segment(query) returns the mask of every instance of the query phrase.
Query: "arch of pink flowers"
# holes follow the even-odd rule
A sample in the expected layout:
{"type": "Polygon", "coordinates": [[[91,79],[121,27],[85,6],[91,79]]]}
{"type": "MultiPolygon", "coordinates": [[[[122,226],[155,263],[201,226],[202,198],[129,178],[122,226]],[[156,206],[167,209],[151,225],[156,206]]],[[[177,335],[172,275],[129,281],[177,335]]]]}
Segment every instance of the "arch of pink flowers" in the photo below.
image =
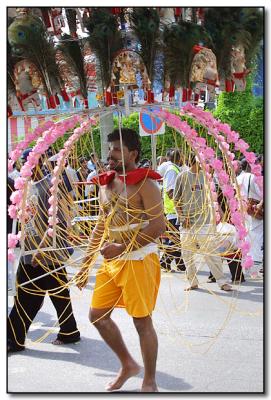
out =
{"type": "MultiPolygon", "coordinates": [[[[15,261],[14,249],[18,242],[24,240],[24,222],[27,217],[26,204],[27,206],[26,199],[27,185],[32,174],[32,170],[36,167],[42,154],[60,137],[64,135],[68,130],[72,128],[81,121],[81,117],[75,115],[63,121],[58,122],[54,124],[49,121],[36,129],[29,139],[29,136],[24,142],[24,146],[27,148],[35,136],[36,144],[28,155],[27,160],[20,171],[20,176],[16,178],[14,184],[15,190],[10,197],[11,204],[8,209],[9,216],[13,219],[17,219],[21,222],[22,228],[22,232],[20,232],[16,235],[12,233],[8,235],[8,261],[15,261]],[[46,126],[47,130],[44,130],[44,126],[46,126]],[[42,133],[41,137],[37,136],[42,133]]],[[[11,161],[15,162],[17,158],[19,158],[23,150],[21,146],[17,146],[11,155],[11,161]]]]}
{"type": "MultiPolygon", "coordinates": [[[[231,214],[231,223],[236,227],[238,241],[237,244],[242,252],[242,266],[246,269],[252,268],[253,262],[252,257],[248,255],[250,248],[250,243],[246,238],[248,233],[245,227],[245,215],[242,201],[235,193],[233,186],[230,182],[230,177],[224,168],[222,161],[216,158],[214,150],[207,145],[206,139],[199,136],[196,130],[178,116],[164,109],[160,111],[156,109],[149,113],[161,119],[169,126],[173,128],[184,137],[191,147],[197,154],[202,167],[210,184],[211,194],[217,210],[217,197],[211,175],[209,172],[210,165],[212,167],[217,176],[219,184],[223,193],[228,201],[231,214]]],[[[235,160],[235,154],[230,151],[230,143],[235,143],[235,150],[240,152],[245,156],[251,167],[251,171],[256,175],[256,181],[262,191],[263,185],[263,179],[261,173],[261,167],[255,163],[257,158],[253,152],[248,152],[249,145],[243,140],[239,138],[239,134],[231,130],[228,124],[223,124],[212,116],[212,114],[198,109],[190,104],[180,110],[180,115],[185,114],[191,116],[195,121],[208,128],[208,134],[212,135],[218,143],[221,150],[234,170],[237,168],[237,160],[235,160]],[[221,131],[225,136],[220,135],[221,131]]]]}
{"type": "MultiPolygon", "coordinates": [[[[49,121],[40,126],[24,141],[18,144],[15,150],[10,154],[9,165],[9,171],[22,152],[33,140],[37,141],[20,172],[20,176],[15,181],[15,190],[11,196],[12,205],[9,206],[9,214],[11,218],[17,218],[23,223],[27,217],[25,193],[28,181],[31,176],[33,168],[38,164],[40,156],[60,137],[68,130],[74,127],[77,123],[82,122],[80,126],[75,129],[60,151],[56,166],[52,174],[49,203],[50,207],[48,211],[49,217],[48,222],[49,226],[48,235],[54,237],[57,220],[57,189],[65,161],[72,147],[96,120],[91,118],[83,122],[81,118],[75,115],[63,121],[56,123],[49,121]]],[[[238,246],[243,254],[242,265],[247,270],[253,265],[253,259],[248,255],[250,248],[250,243],[246,240],[247,232],[245,225],[242,201],[234,193],[234,189],[230,182],[230,177],[224,168],[222,162],[216,158],[214,150],[207,145],[206,139],[199,137],[197,131],[175,114],[164,109],[160,111],[154,110],[148,112],[157,116],[183,136],[191,147],[196,153],[208,179],[212,198],[215,204],[217,220],[218,220],[217,206],[217,196],[211,174],[209,172],[210,166],[214,169],[223,193],[228,201],[231,214],[231,221],[237,230],[238,238],[238,246]]],[[[260,166],[256,164],[256,155],[252,152],[248,152],[249,145],[243,140],[239,138],[239,134],[231,129],[228,124],[223,124],[209,113],[188,104],[180,110],[180,115],[188,115],[203,126],[208,129],[208,133],[214,137],[230,165],[235,171],[237,167],[237,161],[234,153],[230,151],[230,144],[234,142],[234,149],[242,153],[250,165],[252,173],[256,175],[256,181],[262,191],[263,187],[263,180],[260,166]]],[[[19,240],[23,241],[23,235],[20,231],[17,235],[9,234],[8,241],[8,260],[14,261],[14,250],[19,240]]]]}

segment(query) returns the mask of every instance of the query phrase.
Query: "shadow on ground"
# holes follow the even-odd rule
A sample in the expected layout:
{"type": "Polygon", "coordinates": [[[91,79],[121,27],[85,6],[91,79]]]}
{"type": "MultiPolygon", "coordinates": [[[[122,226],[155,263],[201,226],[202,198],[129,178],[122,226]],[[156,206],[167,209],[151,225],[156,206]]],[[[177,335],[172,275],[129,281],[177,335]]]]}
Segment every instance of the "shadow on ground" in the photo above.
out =
{"type": "MultiPolygon", "coordinates": [[[[117,359],[110,349],[105,345],[103,341],[83,337],[79,343],[65,345],[65,347],[74,350],[72,353],[62,352],[57,352],[53,351],[53,344],[52,347],[52,351],[36,350],[27,348],[23,353],[24,356],[35,358],[75,363],[79,364],[83,366],[110,372],[109,374],[95,373],[96,376],[115,377],[119,369],[119,363],[117,359]]],[[[156,378],[157,376],[157,383],[160,388],[167,391],[182,391],[189,390],[193,387],[187,383],[182,379],[157,370],[156,378]]],[[[142,371],[138,376],[142,378],[144,373],[142,371]]],[[[30,339],[33,333],[34,332],[30,332],[28,336],[30,339]]],[[[42,349],[42,343],[40,343],[38,348],[42,349]]],[[[35,337],[37,334],[39,330],[35,330],[35,337]]],[[[138,392],[138,389],[133,390],[138,392]]]]}

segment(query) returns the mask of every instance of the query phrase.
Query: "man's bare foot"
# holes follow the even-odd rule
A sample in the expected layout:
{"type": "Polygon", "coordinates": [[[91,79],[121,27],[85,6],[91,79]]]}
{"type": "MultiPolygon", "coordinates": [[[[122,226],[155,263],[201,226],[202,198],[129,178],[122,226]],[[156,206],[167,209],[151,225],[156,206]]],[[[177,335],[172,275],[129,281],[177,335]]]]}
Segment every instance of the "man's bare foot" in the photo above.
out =
{"type": "Polygon", "coordinates": [[[108,391],[112,391],[120,389],[123,385],[130,377],[135,376],[140,372],[140,367],[135,361],[134,363],[129,365],[130,366],[122,367],[120,370],[115,380],[111,382],[106,386],[106,390],[108,391]]]}
{"type": "Polygon", "coordinates": [[[143,382],[141,390],[141,392],[158,392],[158,388],[155,382],[151,384],[146,384],[143,382]]]}
{"type": "Polygon", "coordinates": [[[231,285],[230,285],[226,283],[221,286],[221,290],[228,291],[232,291],[233,290],[231,285]]]}
{"type": "Polygon", "coordinates": [[[198,289],[198,285],[193,285],[195,286],[190,286],[184,289],[184,291],[187,291],[194,290],[198,289]]]}

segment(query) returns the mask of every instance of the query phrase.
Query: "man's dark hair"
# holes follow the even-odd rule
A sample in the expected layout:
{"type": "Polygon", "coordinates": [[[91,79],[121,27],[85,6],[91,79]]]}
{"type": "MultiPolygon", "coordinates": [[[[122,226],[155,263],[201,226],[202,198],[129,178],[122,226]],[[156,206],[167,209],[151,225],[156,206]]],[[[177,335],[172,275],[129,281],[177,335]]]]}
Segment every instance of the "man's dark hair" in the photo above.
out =
{"type": "MultiPolygon", "coordinates": [[[[137,132],[131,129],[127,128],[122,128],[121,131],[123,144],[127,147],[129,151],[137,150],[138,153],[135,161],[137,164],[140,158],[141,146],[140,137],[137,133],[137,132]]],[[[107,140],[109,142],[120,140],[120,132],[117,128],[108,135],[107,140]]]]}
{"type": "Polygon", "coordinates": [[[84,162],[88,161],[86,157],[83,156],[79,158],[79,163],[80,165],[84,162]]]}
{"type": "Polygon", "coordinates": [[[175,163],[179,163],[181,159],[181,154],[179,150],[177,149],[173,149],[175,150],[172,150],[169,157],[171,162],[175,163]]]}
{"type": "Polygon", "coordinates": [[[167,150],[166,153],[166,157],[169,158],[170,158],[171,154],[173,149],[171,148],[167,150]]]}
{"type": "Polygon", "coordinates": [[[241,167],[243,171],[248,172],[250,171],[250,168],[248,163],[246,159],[244,157],[241,161],[241,167]]]}

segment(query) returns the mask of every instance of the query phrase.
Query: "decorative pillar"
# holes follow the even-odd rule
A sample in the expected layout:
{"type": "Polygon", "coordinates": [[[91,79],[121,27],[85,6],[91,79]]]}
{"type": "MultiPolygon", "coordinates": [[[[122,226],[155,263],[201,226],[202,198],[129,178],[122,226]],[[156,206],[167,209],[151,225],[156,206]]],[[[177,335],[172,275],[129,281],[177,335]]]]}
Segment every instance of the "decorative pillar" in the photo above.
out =
{"type": "Polygon", "coordinates": [[[101,149],[101,159],[104,163],[107,159],[109,148],[107,140],[107,135],[113,131],[114,129],[113,117],[113,113],[111,112],[106,112],[104,115],[100,114],[100,129],[101,149]]]}

